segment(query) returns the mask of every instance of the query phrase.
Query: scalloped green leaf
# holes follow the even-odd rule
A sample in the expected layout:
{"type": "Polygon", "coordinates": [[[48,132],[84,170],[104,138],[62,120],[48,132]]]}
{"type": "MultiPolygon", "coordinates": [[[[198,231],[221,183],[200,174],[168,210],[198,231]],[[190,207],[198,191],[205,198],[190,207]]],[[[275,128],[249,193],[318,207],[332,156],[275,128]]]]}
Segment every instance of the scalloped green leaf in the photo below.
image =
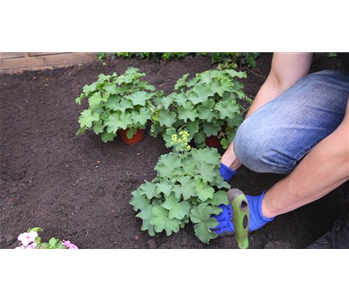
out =
{"type": "Polygon", "coordinates": [[[147,199],[151,200],[153,198],[159,198],[161,197],[159,193],[157,192],[156,191],[156,184],[152,182],[147,182],[143,184],[139,187],[139,194],[141,195],[145,195],[147,199]]]}
{"type": "Polygon", "coordinates": [[[180,167],[182,163],[181,162],[178,158],[177,156],[172,153],[168,154],[165,154],[161,156],[157,164],[154,169],[158,172],[159,176],[164,177],[170,178],[171,180],[171,175],[174,169],[180,167]]]}
{"type": "Polygon", "coordinates": [[[209,85],[195,85],[191,90],[191,91],[189,94],[188,99],[195,105],[199,103],[201,103],[209,97],[214,95],[214,93],[209,85]]]}
{"type": "Polygon", "coordinates": [[[131,197],[130,204],[133,206],[133,210],[136,211],[142,211],[146,209],[150,204],[150,201],[144,196],[146,195],[141,194],[139,188],[131,193],[132,195],[132,199],[131,197]]]}
{"type": "Polygon", "coordinates": [[[214,188],[213,188],[205,183],[200,177],[195,177],[196,181],[196,184],[195,189],[196,195],[201,201],[205,201],[209,199],[213,199],[214,191],[215,193],[214,188]]]}
{"type": "Polygon", "coordinates": [[[121,127],[122,121],[121,123],[121,118],[120,114],[116,113],[112,114],[110,114],[110,115],[106,121],[104,123],[107,128],[107,132],[116,134],[116,133],[121,127]]]}
{"type": "Polygon", "coordinates": [[[167,197],[166,196],[166,200],[162,205],[162,207],[166,208],[169,212],[169,218],[171,219],[175,218],[179,220],[185,219],[184,218],[184,217],[189,215],[190,209],[190,205],[188,201],[180,201],[172,192],[172,194],[167,197]]]}
{"type": "Polygon", "coordinates": [[[79,119],[80,126],[83,127],[91,128],[94,121],[98,121],[99,119],[99,114],[97,113],[93,113],[92,115],[92,111],[88,109],[88,110],[83,111],[80,116],[79,119]]]}
{"type": "Polygon", "coordinates": [[[173,219],[169,218],[169,211],[161,206],[157,206],[152,208],[152,212],[153,216],[150,221],[150,224],[154,226],[156,232],[159,233],[165,230],[167,236],[169,236],[173,233],[179,232],[181,221],[177,219],[173,219]]]}
{"type": "Polygon", "coordinates": [[[114,133],[110,133],[106,131],[104,132],[103,133],[101,138],[104,143],[107,143],[109,141],[113,141],[116,136],[116,134],[114,133]]]}
{"type": "Polygon", "coordinates": [[[161,181],[157,183],[156,188],[156,192],[160,194],[161,193],[162,193],[166,196],[168,196],[170,195],[173,188],[173,184],[171,183],[166,179],[159,180],[161,181]]]}
{"type": "Polygon", "coordinates": [[[174,88],[176,90],[178,90],[182,88],[187,86],[186,81],[186,80],[190,74],[188,73],[186,74],[185,74],[179,79],[177,81],[174,88]]]}
{"type": "Polygon", "coordinates": [[[146,231],[148,231],[148,233],[150,236],[154,236],[155,235],[155,231],[154,227],[151,223],[152,217],[153,219],[153,215],[152,211],[153,207],[154,206],[150,205],[136,215],[136,217],[141,218],[143,222],[142,223],[141,230],[146,231]]]}
{"type": "Polygon", "coordinates": [[[98,92],[94,93],[90,98],[89,96],[88,102],[90,107],[93,108],[97,106],[99,106],[100,103],[103,99],[100,92],[98,92]]]}
{"type": "Polygon", "coordinates": [[[192,103],[188,101],[188,102],[183,103],[182,107],[178,108],[178,118],[186,122],[187,122],[188,119],[192,121],[196,121],[194,120],[198,117],[198,113],[195,109],[194,111],[194,107],[192,103]]]}
{"type": "Polygon", "coordinates": [[[131,113],[131,117],[133,124],[135,124],[146,125],[146,124],[151,118],[151,113],[150,109],[146,107],[142,107],[139,111],[134,111],[131,113]]]}
{"type": "Polygon", "coordinates": [[[215,109],[220,112],[220,116],[222,119],[229,118],[234,118],[237,113],[240,113],[239,105],[234,101],[232,100],[230,101],[222,101],[216,104],[215,109]]]}
{"type": "Polygon", "coordinates": [[[146,101],[150,99],[155,94],[144,91],[136,91],[128,96],[127,98],[131,100],[133,105],[137,105],[146,106],[146,101]]]}
{"type": "Polygon", "coordinates": [[[210,206],[205,203],[203,203],[198,206],[191,209],[190,219],[194,224],[194,230],[196,235],[202,242],[207,243],[212,239],[216,238],[218,235],[214,232],[211,231],[211,228],[215,228],[218,224],[217,220],[211,217],[213,214],[215,215],[223,211],[219,208],[210,206]]]}
{"type": "Polygon", "coordinates": [[[184,176],[180,177],[176,180],[180,183],[174,185],[173,190],[174,191],[176,196],[178,199],[182,196],[184,200],[186,200],[193,196],[195,196],[196,188],[195,190],[196,186],[195,180],[192,177],[188,176],[184,176]]]}
{"type": "Polygon", "coordinates": [[[177,117],[175,112],[170,112],[170,113],[165,110],[161,110],[158,115],[158,119],[160,126],[171,127],[176,121],[176,117],[177,117]]]}

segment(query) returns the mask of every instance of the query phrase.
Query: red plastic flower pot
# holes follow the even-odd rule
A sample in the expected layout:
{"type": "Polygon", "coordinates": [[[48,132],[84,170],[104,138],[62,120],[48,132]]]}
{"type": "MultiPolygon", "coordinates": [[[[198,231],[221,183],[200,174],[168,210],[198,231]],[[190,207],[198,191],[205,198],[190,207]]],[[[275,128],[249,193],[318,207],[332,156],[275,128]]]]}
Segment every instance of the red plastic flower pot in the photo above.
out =
{"type": "Polygon", "coordinates": [[[119,132],[121,139],[124,143],[129,145],[132,144],[139,143],[144,137],[144,130],[142,129],[137,129],[136,133],[134,135],[131,139],[127,138],[127,131],[130,129],[125,129],[127,130],[119,130],[119,132]]]}
{"type": "Polygon", "coordinates": [[[218,148],[220,145],[220,139],[219,141],[218,137],[214,136],[210,136],[205,139],[206,145],[213,148],[218,148]]]}

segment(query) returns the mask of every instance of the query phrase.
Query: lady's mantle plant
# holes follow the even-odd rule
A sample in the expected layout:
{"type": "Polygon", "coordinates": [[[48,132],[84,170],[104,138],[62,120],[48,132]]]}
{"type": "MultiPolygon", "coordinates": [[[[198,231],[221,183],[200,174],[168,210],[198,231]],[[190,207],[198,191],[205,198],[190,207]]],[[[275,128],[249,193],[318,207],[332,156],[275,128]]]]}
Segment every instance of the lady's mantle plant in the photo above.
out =
{"type": "Polygon", "coordinates": [[[82,94],[76,99],[76,103],[80,105],[83,99],[88,99],[88,108],[82,112],[79,118],[80,128],[77,134],[81,134],[88,130],[93,130],[97,135],[101,134],[103,142],[113,141],[119,129],[127,130],[127,136],[130,140],[138,129],[144,129],[155,108],[151,101],[164,94],[161,92],[155,92],[155,87],[144,81],[139,79],[145,76],[145,73],[139,73],[137,68],[129,68],[125,73],[119,76],[116,72],[111,75],[100,74],[97,81],[89,85],[84,85],[82,94]]]}
{"type": "Polygon", "coordinates": [[[161,156],[155,168],[157,175],[151,182],[147,182],[141,185],[136,191],[132,192],[132,198],[130,202],[134,210],[139,213],[136,216],[142,219],[143,223],[141,229],[148,231],[149,235],[153,236],[157,233],[165,231],[168,236],[184,227],[187,223],[192,222],[194,225],[195,234],[202,242],[207,243],[218,235],[209,229],[218,225],[218,221],[210,216],[218,214],[222,211],[217,205],[224,204],[228,204],[226,191],[219,189],[227,189],[231,186],[223,180],[219,173],[220,156],[217,150],[209,148],[201,149],[192,149],[188,144],[189,133],[185,131],[180,131],[178,135],[174,133],[171,137],[171,142],[174,147],[173,152],[161,156]]]}
{"type": "Polygon", "coordinates": [[[78,247],[70,242],[71,241],[64,241],[66,240],[60,241],[60,240],[53,237],[50,239],[48,243],[43,243],[40,238],[38,232],[43,232],[43,229],[39,227],[29,229],[27,232],[21,233],[18,237],[18,239],[20,243],[18,247],[14,248],[17,249],[78,249],[78,247]]]}
{"type": "Polygon", "coordinates": [[[153,117],[154,123],[151,129],[151,133],[154,137],[161,133],[166,143],[166,147],[171,147],[171,136],[179,131],[187,131],[189,134],[188,141],[194,140],[197,146],[200,148],[205,146],[205,138],[212,136],[217,136],[220,140],[223,148],[227,148],[234,138],[236,130],[243,120],[242,115],[243,107],[238,100],[250,100],[245,94],[243,90],[243,84],[238,80],[246,77],[246,73],[233,70],[210,70],[197,74],[193,79],[187,81],[189,74],[186,74],[178,80],[175,86],[175,92],[165,97],[157,98],[157,110],[153,117]]]}

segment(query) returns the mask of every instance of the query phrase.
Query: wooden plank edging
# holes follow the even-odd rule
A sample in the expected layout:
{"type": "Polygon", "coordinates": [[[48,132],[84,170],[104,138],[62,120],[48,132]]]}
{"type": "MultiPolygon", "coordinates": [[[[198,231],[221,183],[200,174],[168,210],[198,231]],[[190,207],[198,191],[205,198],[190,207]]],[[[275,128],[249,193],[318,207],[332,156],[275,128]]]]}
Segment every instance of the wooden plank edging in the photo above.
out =
{"type": "Polygon", "coordinates": [[[26,70],[51,69],[55,67],[64,67],[77,64],[83,63],[92,62],[96,60],[96,53],[86,52],[78,52],[74,53],[64,53],[36,56],[30,56],[26,53],[29,56],[16,58],[6,59],[0,59],[0,73],[17,73],[26,70]]]}

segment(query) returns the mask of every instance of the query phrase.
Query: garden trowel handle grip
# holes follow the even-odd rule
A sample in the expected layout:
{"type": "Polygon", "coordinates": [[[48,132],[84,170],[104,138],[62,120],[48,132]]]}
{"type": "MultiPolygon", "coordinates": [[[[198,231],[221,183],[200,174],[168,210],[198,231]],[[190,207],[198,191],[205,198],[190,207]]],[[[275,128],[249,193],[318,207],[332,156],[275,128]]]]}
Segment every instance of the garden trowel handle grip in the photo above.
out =
{"type": "Polygon", "coordinates": [[[248,243],[249,220],[249,206],[248,201],[245,195],[241,190],[237,189],[230,189],[228,192],[228,199],[232,206],[233,212],[233,221],[235,232],[235,238],[239,246],[239,248],[243,249],[248,248],[249,242],[248,243]]]}

